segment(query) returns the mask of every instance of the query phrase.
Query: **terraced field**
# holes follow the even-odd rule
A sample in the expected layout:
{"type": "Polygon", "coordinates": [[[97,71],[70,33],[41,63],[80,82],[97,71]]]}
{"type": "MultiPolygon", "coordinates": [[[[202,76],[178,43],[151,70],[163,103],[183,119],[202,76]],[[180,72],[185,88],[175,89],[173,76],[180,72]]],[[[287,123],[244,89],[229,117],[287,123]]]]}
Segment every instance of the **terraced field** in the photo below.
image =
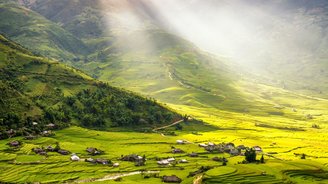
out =
{"type": "MultiPolygon", "coordinates": [[[[183,179],[183,183],[191,183],[194,178],[188,177],[189,173],[195,171],[202,166],[210,166],[214,168],[205,173],[203,180],[206,183],[278,183],[286,182],[309,183],[327,183],[327,165],[328,161],[326,149],[327,143],[317,140],[298,140],[297,134],[287,130],[288,136],[284,137],[276,130],[265,131],[262,127],[249,126],[248,130],[208,126],[195,125],[191,123],[182,123],[184,130],[176,132],[177,136],[166,136],[156,133],[108,132],[93,131],[77,127],[73,127],[56,132],[55,137],[45,137],[34,140],[23,140],[24,144],[18,151],[11,150],[6,144],[9,140],[0,140],[0,150],[1,156],[0,167],[2,171],[0,175],[0,181],[5,182],[69,182],[116,183],[116,181],[104,179],[119,174],[140,171],[159,171],[159,176],[175,174],[183,179]],[[244,159],[243,155],[233,157],[227,154],[210,154],[198,147],[198,143],[210,141],[218,143],[223,142],[232,142],[249,146],[260,145],[264,150],[264,154],[271,152],[278,152],[271,157],[265,156],[266,164],[237,164],[244,159]],[[96,165],[82,161],[74,162],[69,160],[70,156],[63,156],[56,153],[50,153],[48,157],[39,156],[32,152],[31,148],[50,145],[54,145],[58,141],[61,147],[79,155],[82,159],[91,157],[85,151],[86,147],[93,146],[105,151],[105,154],[94,158],[105,158],[121,164],[118,168],[101,165],[96,165]],[[134,163],[119,161],[120,156],[133,153],[143,155],[148,159],[145,166],[135,167],[134,163]],[[174,157],[178,160],[187,159],[190,163],[182,163],[172,166],[159,166],[155,163],[157,157],[163,158],[168,157],[174,157]],[[299,156],[295,156],[293,152],[310,154],[321,153],[319,158],[311,157],[301,160],[299,156]],[[228,158],[228,165],[223,167],[221,163],[210,160],[216,156],[228,158]],[[171,154],[171,146],[183,149],[186,154],[171,154]],[[184,139],[190,141],[190,144],[176,145],[176,139],[184,139]],[[191,158],[187,154],[193,152],[199,152],[199,157],[191,158]],[[296,148],[300,143],[308,147],[300,148],[289,151],[290,148],[296,148]],[[314,141],[322,144],[308,146],[314,141]],[[277,145],[269,146],[274,140],[277,145]],[[197,135],[194,130],[198,130],[197,135]]],[[[161,179],[152,177],[148,179],[143,178],[146,174],[138,174],[124,177],[120,183],[133,183],[137,182],[148,183],[161,183],[161,179]]],[[[327,139],[327,134],[316,132],[318,138],[327,139]]],[[[311,133],[299,132],[310,139],[311,133]]],[[[175,129],[171,127],[168,131],[175,129]]]]}

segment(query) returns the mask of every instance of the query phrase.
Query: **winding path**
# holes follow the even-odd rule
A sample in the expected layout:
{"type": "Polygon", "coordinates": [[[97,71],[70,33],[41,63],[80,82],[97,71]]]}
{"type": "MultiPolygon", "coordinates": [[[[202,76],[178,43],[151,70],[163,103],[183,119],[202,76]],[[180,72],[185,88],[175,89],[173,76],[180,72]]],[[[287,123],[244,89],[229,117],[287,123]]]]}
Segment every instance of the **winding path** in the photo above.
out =
{"type": "Polygon", "coordinates": [[[134,171],[136,172],[125,173],[121,173],[109,175],[99,179],[94,180],[97,181],[102,181],[113,180],[123,177],[135,175],[142,174],[153,174],[161,172],[159,171],[134,171]]]}
{"type": "Polygon", "coordinates": [[[133,171],[135,172],[123,173],[119,173],[107,175],[101,178],[95,179],[87,179],[75,181],[72,183],[85,183],[89,182],[102,181],[115,180],[119,178],[129,176],[141,174],[155,174],[161,172],[159,171],[133,171]]]}
{"type": "Polygon", "coordinates": [[[179,120],[171,124],[164,126],[156,128],[155,127],[152,131],[156,132],[158,130],[167,128],[173,126],[182,122],[183,122],[183,120],[179,120]]]}

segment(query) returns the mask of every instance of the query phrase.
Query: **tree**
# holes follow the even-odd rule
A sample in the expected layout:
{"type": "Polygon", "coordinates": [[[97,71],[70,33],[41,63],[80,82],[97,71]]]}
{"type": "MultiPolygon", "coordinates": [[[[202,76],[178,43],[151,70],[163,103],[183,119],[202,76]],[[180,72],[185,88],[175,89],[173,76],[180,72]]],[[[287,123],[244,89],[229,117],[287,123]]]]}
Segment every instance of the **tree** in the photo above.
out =
{"type": "Polygon", "coordinates": [[[303,153],[301,157],[301,159],[306,159],[306,155],[303,153]]]}
{"type": "Polygon", "coordinates": [[[260,163],[265,163],[263,153],[260,160],[260,163]]]}
{"type": "Polygon", "coordinates": [[[246,150],[245,154],[245,158],[247,162],[251,163],[256,161],[256,151],[252,149],[248,150],[246,150]]]}
{"type": "Polygon", "coordinates": [[[56,145],[54,150],[57,151],[61,149],[59,143],[60,142],[56,142],[56,145]]]}
{"type": "Polygon", "coordinates": [[[179,124],[176,124],[175,127],[176,130],[182,130],[183,128],[183,126],[179,124]]]}
{"type": "Polygon", "coordinates": [[[188,115],[186,113],[183,117],[183,121],[186,122],[188,121],[188,115]]]}

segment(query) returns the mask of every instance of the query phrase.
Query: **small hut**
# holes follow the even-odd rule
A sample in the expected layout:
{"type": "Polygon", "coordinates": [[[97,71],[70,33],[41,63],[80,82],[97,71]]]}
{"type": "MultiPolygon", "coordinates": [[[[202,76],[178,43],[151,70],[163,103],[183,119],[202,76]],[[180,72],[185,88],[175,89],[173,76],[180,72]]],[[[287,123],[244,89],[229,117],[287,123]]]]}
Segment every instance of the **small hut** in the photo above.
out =
{"type": "Polygon", "coordinates": [[[109,160],[103,159],[98,158],[97,160],[96,158],[96,163],[100,164],[107,165],[111,163],[109,160]]]}
{"type": "Polygon", "coordinates": [[[56,127],[56,125],[52,123],[48,124],[47,123],[46,127],[52,129],[56,127]]]}
{"type": "Polygon", "coordinates": [[[144,158],[140,156],[135,154],[131,154],[131,155],[122,156],[121,160],[126,161],[135,162],[139,160],[142,160],[144,158]]]}
{"type": "Polygon", "coordinates": [[[49,146],[46,147],[46,150],[50,152],[55,152],[55,148],[49,145],[49,146]]]}
{"type": "Polygon", "coordinates": [[[85,162],[96,163],[96,161],[92,158],[89,158],[85,159],[85,162]]]}
{"type": "Polygon", "coordinates": [[[17,147],[21,145],[21,143],[19,141],[15,140],[16,141],[12,141],[6,144],[9,145],[11,147],[17,147]]]}
{"type": "Polygon", "coordinates": [[[198,157],[198,154],[194,152],[188,155],[191,157],[198,157]]]}
{"type": "Polygon", "coordinates": [[[259,146],[254,146],[253,149],[257,152],[262,152],[262,148],[259,146]]]}
{"type": "Polygon", "coordinates": [[[181,163],[187,163],[189,162],[185,159],[182,159],[178,162],[181,163]]]}
{"type": "Polygon", "coordinates": [[[172,153],[176,154],[179,153],[186,153],[184,151],[178,148],[174,148],[172,151],[172,153]]]}
{"type": "Polygon", "coordinates": [[[99,155],[103,152],[102,151],[96,148],[94,148],[90,147],[86,149],[87,152],[92,155],[99,155]]]}
{"type": "Polygon", "coordinates": [[[69,155],[70,153],[70,152],[66,150],[61,149],[57,151],[59,154],[64,155],[69,155]]]}
{"type": "Polygon", "coordinates": [[[71,158],[69,158],[73,161],[79,161],[80,159],[76,154],[72,154],[71,158]]]}
{"type": "Polygon", "coordinates": [[[163,176],[162,182],[163,181],[165,183],[181,183],[182,181],[182,179],[181,179],[175,175],[171,175],[173,176],[163,176]]]}

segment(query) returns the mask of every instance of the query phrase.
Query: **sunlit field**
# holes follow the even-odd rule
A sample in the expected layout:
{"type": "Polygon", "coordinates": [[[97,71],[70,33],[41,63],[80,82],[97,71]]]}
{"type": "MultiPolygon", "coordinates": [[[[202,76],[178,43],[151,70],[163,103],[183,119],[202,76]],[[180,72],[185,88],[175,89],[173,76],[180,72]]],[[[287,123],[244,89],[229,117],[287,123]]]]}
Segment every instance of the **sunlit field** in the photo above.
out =
{"type": "MultiPolygon", "coordinates": [[[[322,115],[310,120],[301,118],[309,109],[298,109],[299,118],[295,118],[275,116],[255,116],[247,114],[233,113],[210,108],[200,108],[181,105],[168,105],[182,113],[187,113],[214,126],[197,125],[190,123],[182,123],[183,131],[177,131],[173,126],[166,131],[175,131],[176,136],[171,136],[160,133],[105,132],[95,131],[74,127],[56,132],[56,136],[48,138],[44,137],[34,140],[23,140],[23,147],[16,151],[11,150],[6,144],[9,140],[1,140],[1,168],[4,172],[0,176],[1,181],[8,182],[71,182],[116,183],[117,181],[104,179],[120,173],[130,173],[136,171],[159,171],[160,176],[175,174],[183,179],[183,183],[192,183],[195,177],[187,177],[189,173],[197,170],[202,166],[214,166],[211,170],[204,173],[203,183],[274,183],[290,182],[305,183],[326,183],[328,174],[327,166],[328,162],[327,139],[326,117],[322,115]],[[222,143],[232,142],[237,145],[253,146],[257,145],[262,147],[265,160],[265,164],[239,164],[245,156],[231,156],[227,154],[217,154],[207,153],[204,149],[199,147],[198,144],[207,142],[222,143]],[[48,157],[38,156],[30,150],[35,147],[54,145],[58,141],[61,147],[77,154],[82,158],[105,158],[121,164],[118,168],[102,165],[96,165],[82,161],[78,162],[69,161],[70,156],[62,156],[56,153],[50,153],[48,157]],[[145,155],[147,159],[146,165],[137,167],[132,163],[119,160],[121,155],[136,154],[145,155]],[[187,159],[190,163],[182,163],[172,166],[157,166],[155,157],[163,158],[172,157],[178,159],[187,159]],[[95,156],[89,156],[85,150],[88,147],[96,147],[105,151],[105,155],[95,156]],[[211,160],[216,156],[228,158],[227,166],[222,166],[222,164],[211,160]],[[186,152],[182,154],[171,154],[171,146],[180,148],[186,152]],[[175,143],[179,138],[191,142],[182,146],[175,143]],[[192,159],[188,154],[196,151],[200,156],[192,159]],[[311,128],[313,123],[318,123],[321,129],[311,128]],[[268,127],[261,127],[260,123],[271,125],[268,127]],[[302,153],[306,154],[306,159],[300,159],[302,153]]],[[[144,179],[146,174],[138,174],[130,176],[122,177],[121,183],[161,183],[161,179],[152,177],[144,179]]],[[[318,106],[318,111],[310,108],[311,112],[325,113],[325,109],[318,106]]],[[[321,100],[312,101],[320,104],[321,100]]],[[[258,154],[257,159],[263,154],[258,154]]]]}
{"type": "Polygon", "coordinates": [[[301,184],[328,184],[328,178],[328,28],[328,3],[324,0],[287,0],[283,1],[233,0],[80,0],[0,0],[0,183],[89,183],[156,184],[164,183],[166,177],[176,175],[174,183],[191,184],[270,184],[274,183],[301,184]],[[86,152],[90,147],[99,149],[99,156],[86,152]],[[256,159],[249,159],[249,153],[253,154],[256,148],[256,159]],[[65,155],[58,154],[61,149],[70,151],[65,155]],[[59,149],[45,151],[48,145],[59,149]],[[8,144],[16,141],[23,143],[18,146],[8,144]],[[128,155],[136,160],[123,161],[128,155]],[[34,148],[42,148],[40,153],[34,148]]]}

